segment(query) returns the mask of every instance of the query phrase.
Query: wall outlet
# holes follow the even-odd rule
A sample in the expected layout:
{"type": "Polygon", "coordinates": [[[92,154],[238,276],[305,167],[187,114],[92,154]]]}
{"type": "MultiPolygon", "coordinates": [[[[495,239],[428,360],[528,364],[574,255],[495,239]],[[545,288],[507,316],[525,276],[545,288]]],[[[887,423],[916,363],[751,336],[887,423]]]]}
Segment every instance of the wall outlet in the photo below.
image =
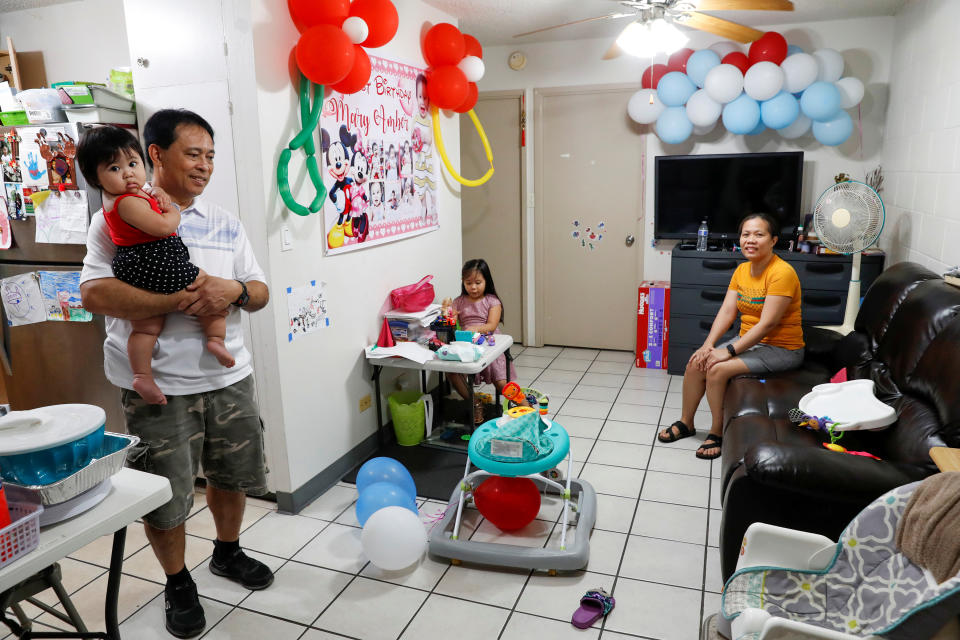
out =
{"type": "Polygon", "coordinates": [[[368,394],[360,398],[359,403],[359,410],[361,413],[370,408],[372,401],[371,396],[372,395],[368,394]]]}

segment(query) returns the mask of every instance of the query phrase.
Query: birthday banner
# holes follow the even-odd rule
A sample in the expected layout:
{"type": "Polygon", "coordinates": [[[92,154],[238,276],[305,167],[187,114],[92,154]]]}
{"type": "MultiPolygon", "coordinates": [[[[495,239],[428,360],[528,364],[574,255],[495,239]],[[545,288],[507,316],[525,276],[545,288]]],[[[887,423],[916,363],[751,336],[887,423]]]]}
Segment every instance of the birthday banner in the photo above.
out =
{"type": "Polygon", "coordinates": [[[368,85],[357,93],[346,95],[333,91],[326,97],[320,121],[323,178],[328,194],[323,207],[324,225],[327,240],[326,255],[333,255],[415,236],[438,229],[437,182],[432,129],[424,69],[370,55],[372,70],[368,85]]]}

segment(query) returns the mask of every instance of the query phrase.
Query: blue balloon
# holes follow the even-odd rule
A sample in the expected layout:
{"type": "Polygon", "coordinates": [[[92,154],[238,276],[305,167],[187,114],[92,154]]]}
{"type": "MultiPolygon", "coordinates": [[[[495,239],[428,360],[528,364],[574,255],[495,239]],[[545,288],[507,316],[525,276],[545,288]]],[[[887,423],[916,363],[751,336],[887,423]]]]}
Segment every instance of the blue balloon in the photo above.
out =
{"type": "Polygon", "coordinates": [[[724,125],[731,133],[743,135],[750,134],[760,122],[760,107],[758,102],[744,93],[734,100],[724,106],[722,113],[722,120],[724,125]]]}
{"type": "Polygon", "coordinates": [[[761,118],[764,125],[772,129],[780,129],[785,127],[795,121],[800,112],[799,102],[788,92],[782,91],[774,97],[761,103],[761,118]]]}
{"type": "Polygon", "coordinates": [[[800,47],[796,45],[790,44],[789,43],[787,51],[787,57],[796,53],[802,53],[805,51],[800,47]]]}
{"type": "Polygon", "coordinates": [[[360,493],[355,506],[356,517],[362,527],[369,517],[375,512],[382,508],[390,506],[399,506],[410,510],[419,515],[415,498],[395,484],[388,482],[378,482],[365,487],[360,493]]]}
{"type": "Polygon", "coordinates": [[[661,78],[658,84],[657,89],[658,98],[668,107],[677,107],[685,105],[690,96],[697,90],[696,86],[690,78],[684,73],[674,71],[666,74],[661,78]]]}
{"type": "Polygon", "coordinates": [[[664,143],[671,144],[676,144],[684,142],[691,134],[693,130],[693,126],[686,114],[685,107],[667,107],[656,121],[655,130],[658,136],[664,143]]]}
{"type": "Polygon", "coordinates": [[[761,133],[766,130],[766,126],[764,124],[761,120],[754,129],[747,133],[746,135],[756,135],[761,133]]]}
{"type": "Polygon", "coordinates": [[[800,100],[800,107],[803,113],[815,121],[826,121],[834,119],[840,110],[841,94],[833,83],[823,81],[819,81],[812,84],[805,90],[800,100]]]}
{"type": "Polygon", "coordinates": [[[816,139],[823,144],[829,146],[837,146],[847,140],[853,131],[853,122],[851,116],[845,111],[841,110],[835,118],[827,121],[818,122],[814,121],[812,125],[813,134],[816,139]]]}
{"type": "Polygon", "coordinates": [[[686,66],[686,73],[693,82],[700,88],[704,88],[705,79],[707,74],[713,67],[717,66],[721,63],[720,58],[715,52],[709,49],[702,49],[694,53],[688,58],[686,66]]]}
{"type": "Polygon", "coordinates": [[[357,474],[356,484],[358,490],[361,494],[367,486],[380,482],[390,482],[398,486],[412,496],[417,496],[414,480],[408,470],[397,460],[387,457],[378,457],[369,460],[363,464],[357,474]]]}

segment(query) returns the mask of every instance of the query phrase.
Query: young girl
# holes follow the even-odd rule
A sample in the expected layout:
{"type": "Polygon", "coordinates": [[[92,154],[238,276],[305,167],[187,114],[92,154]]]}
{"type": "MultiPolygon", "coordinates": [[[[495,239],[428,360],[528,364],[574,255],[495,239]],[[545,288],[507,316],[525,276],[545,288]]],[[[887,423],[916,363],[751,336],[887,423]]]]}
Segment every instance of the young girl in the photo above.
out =
{"type": "MultiPolygon", "coordinates": [[[[453,302],[454,315],[463,330],[484,333],[499,333],[499,325],[504,316],[502,303],[498,297],[489,267],[484,259],[474,259],[466,262],[462,270],[462,285],[461,294],[453,302]]],[[[494,384],[498,391],[502,391],[508,380],[516,379],[516,373],[512,366],[508,376],[506,356],[502,355],[476,376],[476,383],[485,382],[494,384]]],[[[460,374],[449,374],[449,379],[460,395],[466,399],[469,395],[464,376],[460,374]]]]}
{"type": "MultiPolygon", "coordinates": [[[[139,142],[127,131],[114,126],[101,126],[91,130],[82,137],[76,155],[80,169],[89,184],[101,190],[104,202],[104,215],[111,237],[118,250],[112,264],[115,277],[128,284],[158,293],[171,294],[184,289],[205,272],[190,262],[188,250],[176,233],[180,220],[179,211],[158,188],[153,190],[165,204],[162,208],[157,200],[142,190],[146,180],[142,149],[139,142]]],[[[133,389],[150,404],[167,404],[167,399],[154,381],[151,364],[152,353],[165,321],[164,315],[131,321],[131,331],[127,344],[128,355],[133,373],[133,389]]],[[[225,368],[234,366],[235,360],[225,346],[226,320],[222,314],[198,317],[207,338],[206,348],[225,368]]]]}

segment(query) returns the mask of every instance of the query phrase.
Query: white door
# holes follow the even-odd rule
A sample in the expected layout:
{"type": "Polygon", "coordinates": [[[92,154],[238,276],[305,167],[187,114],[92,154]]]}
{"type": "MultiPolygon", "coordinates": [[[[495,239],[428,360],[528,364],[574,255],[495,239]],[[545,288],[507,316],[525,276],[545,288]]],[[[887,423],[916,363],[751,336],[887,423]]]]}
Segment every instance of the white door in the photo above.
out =
{"type": "Polygon", "coordinates": [[[538,254],[536,283],[538,315],[538,334],[545,344],[633,350],[636,338],[636,302],[642,267],[641,226],[642,161],[643,143],[637,127],[627,116],[626,104],[636,88],[587,87],[536,92],[536,219],[538,254]]]}

